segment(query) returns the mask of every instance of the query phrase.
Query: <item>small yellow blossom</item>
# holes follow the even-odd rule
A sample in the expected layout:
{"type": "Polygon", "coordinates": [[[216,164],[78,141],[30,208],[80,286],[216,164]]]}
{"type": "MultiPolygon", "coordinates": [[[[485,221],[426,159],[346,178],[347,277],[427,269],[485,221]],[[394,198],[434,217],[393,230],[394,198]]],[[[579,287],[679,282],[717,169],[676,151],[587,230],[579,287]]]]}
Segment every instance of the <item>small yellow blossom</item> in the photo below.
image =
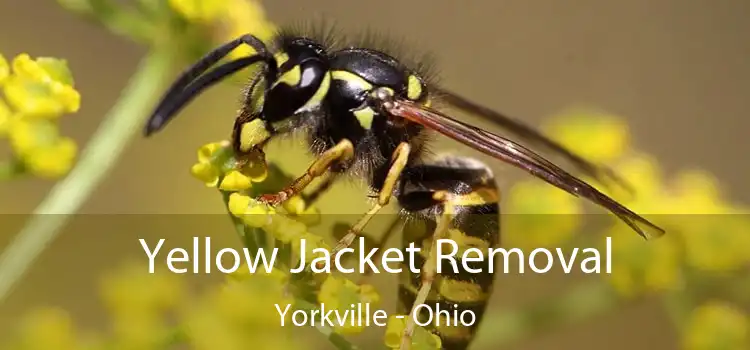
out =
{"type": "Polygon", "coordinates": [[[670,218],[684,242],[687,263],[693,268],[709,272],[724,272],[743,267],[750,262],[750,236],[747,229],[750,225],[750,219],[745,215],[741,215],[721,198],[721,191],[713,176],[699,171],[687,171],[680,174],[673,184],[672,191],[674,196],[672,200],[674,213],[670,218]]]}
{"type": "MultiPolygon", "coordinates": [[[[657,240],[647,241],[635,234],[626,226],[615,226],[611,232],[612,250],[611,255],[612,267],[611,274],[607,275],[608,280],[618,292],[624,296],[630,297],[643,293],[660,292],[679,289],[682,285],[681,257],[679,247],[679,242],[674,235],[666,235],[657,240]]],[[[605,251],[602,247],[601,251],[605,251]]]]}
{"type": "Polygon", "coordinates": [[[226,141],[220,142],[214,142],[208,143],[198,148],[197,155],[198,161],[202,163],[207,162],[212,162],[213,158],[217,155],[219,151],[230,146],[230,143],[226,141]]]}
{"type": "Polygon", "coordinates": [[[219,184],[219,189],[226,191],[238,191],[245,190],[251,187],[253,181],[249,177],[236,170],[230,170],[223,178],[220,185],[219,184]]]}
{"type": "Polygon", "coordinates": [[[177,275],[166,271],[162,273],[149,273],[149,267],[141,264],[125,265],[102,280],[102,295],[109,309],[113,311],[115,315],[123,315],[146,312],[151,313],[172,308],[183,300],[182,282],[177,275]]]}
{"type": "Polygon", "coordinates": [[[545,131],[563,145],[573,150],[588,160],[599,163],[609,163],[624,154],[629,146],[630,140],[630,135],[627,123],[623,119],[607,113],[581,110],[571,110],[558,116],[554,117],[550,123],[544,127],[545,131]]]}
{"type": "Polygon", "coordinates": [[[22,161],[30,172],[41,177],[50,178],[58,177],[67,173],[73,165],[77,152],[77,146],[72,139],[60,136],[58,128],[51,121],[43,120],[18,119],[11,121],[9,129],[9,140],[15,153],[22,161]]]}
{"type": "Polygon", "coordinates": [[[38,120],[20,119],[14,121],[9,127],[9,141],[15,153],[21,157],[25,157],[41,147],[48,147],[54,145],[60,137],[59,130],[56,125],[49,121],[43,120],[38,120]]]}
{"type": "Polygon", "coordinates": [[[5,57],[1,54],[0,55],[0,85],[2,85],[7,77],[10,75],[10,70],[9,65],[5,57]]]}
{"type": "Polygon", "coordinates": [[[26,54],[21,54],[15,58],[12,64],[14,73],[4,82],[4,93],[9,103],[20,113],[30,116],[37,116],[51,118],[56,118],[63,114],[77,112],[80,107],[80,94],[73,88],[73,81],[65,61],[44,57],[33,60],[26,54]]]}
{"type": "MultiPolygon", "coordinates": [[[[407,315],[400,315],[400,318],[395,315],[389,317],[384,338],[385,345],[390,349],[400,349],[402,339],[406,325],[407,315]]],[[[417,326],[412,337],[411,350],[438,350],[442,348],[442,341],[438,336],[422,327],[417,326]]]]}
{"type": "Polygon", "coordinates": [[[50,308],[42,308],[34,311],[25,317],[21,324],[20,337],[21,349],[37,350],[50,349],[77,349],[81,345],[77,335],[77,331],[69,314],[62,310],[50,308]]]}
{"type": "Polygon", "coordinates": [[[285,293],[285,287],[276,279],[269,276],[259,275],[254,275],[245,280],[227,283],[214,297],[213,302],[219,312],[233,322],[250,326],[275,326],[280,325],[279,314],[274,305],[285,305],[293,303],[293,299],[285,293]]]}
{"type": "Polygon", "coordinates": [[[229,197],[228,204],[228,208],[231,214],[238,217],[244,215],[246,211],[251,204],[253,200],[249,196],[236,193],[232,193],[229,197]]]}
{"type": "Polygon", "coordinates": [[[205,183],[207,187],[215,187],[218,182],[219,176],[219,170],[211,164],[202,162],[193,165],[190,170],[192,175],[199,180],[205,183]]]}
{"type": "Polygon", "coordinates": [[[182,16],[188,21],[202,23],[210,23],[219,19],[227,13],[227,7],[225,1],[217,0],[169,0],[170,7],[182,16]]]}
{"type": "MultiPolygon", "coordinates": [[[[192,348],[209,350],[216,349],[246,349],[249,343],[259,348],[278,349],[291,349],[300,348],[296,341],[285,332],[292,327],[281,328],[281,320],[276,307],[276,303],[282,306],[293,303],[293,299],[285,293],[285,285],[279,277],[279,273],[248,275],[238,280],[233,280],[195,302],[187,304],[183,317],[185,330],[192,348]]],[[[285,316],[290,317],[291,311],[285,316]]]]}
{"type": "MultiPolygon", "coordinates": [[[[371,304],[371,311],[375,311],[374,307],[379,303],[380,297],[373,286],[369,285],[357,285],[348,279],[330,276],[323,282],[318,295],[318,301],[322,304],[329,310],[340,310],[340,312],[351,309],[359,305],[371,304]]],[[[340,334],[356,334],[361,332],[364,328],[364,323],[360,326],[355,319],[355,324],[335,325],[334,330],[340,334]]]]}
{"type": "Polygon", "coordinates": [[[13,113],[4,100],[0,99],[0,136],[5,136],[8,130],[13,119],[13,113]]]}
{"type": "MultiPolygon", "coordinates": [[[[304,238],[305,242],[304,261],[306,265],[317,258],[325,256],[320,249],[328,252],[332,251],[330,247],[321,236],[305,232],[300,235],[298,239],[295,238],[291,239],[293,253],[298,256],[301,256],[302,252],[301,242],[304,238]],[[314,252],[312,252],[318,248],[318,252],[314,252]]],[[[278,234],[285,233],[284,238],[289,237],[288,233],[275,230],[272,232],[278,240],[278,234]]],[[[296,222],[290,219],[289,219],[290,222],[296,222]]]]}
{"type": "Polygon", "coordinates": [[[163,317],[157,317],[144,311],[116,315],[112,321],[113,332],[112,336],[120,349],[154,349],[164,345],[165,335],[170,331],[169,326],[165,321],[163,317]]]}
{"type": "MultiPolygon", "coordinates": [[[[223,29],[220,33],[221,36],[220,41],[226,41],[227,38],[233,39],[245,34],[250,33],[254,35],[264,42],[268,44],[276,32],[276,28],[274,24],[269,21],[266,16],[265,11],[259,1],[255,0],[227,0],[227,7],[228,10],[222,24],[223,29]]],[[[230,52],[230,58],[238,58],[253,54],[255,52],[245,44],[230,52]]]]}
{"type": "Polygon", "coordinates": [[[56,178],[67,174],[73,166],[77,152],[77,145],[72,139],[65,137],[59,139],[55,145],[45,147],[41,147],[27,156],[24,160],[27,170],[36,175],[43,178],[56,178]]]}
{"type": "Polygon", "coordinates": [[[642,155],[637,155],[627,159],[616,168],[620,173],[631,179],[636,191],[636,196],[633,200],[623,202],[627,206],[640,214],[662,214],[650,219],[667,230],[668,234],[682,240],[674,243],[684,245],[686,262],[690,267],[710,272],[728,271],[737,268],[750,261],[747,252],[750,247],[750,237],[745,233],[748,223],[745,215],[735,215],[738,211],[727,203],[721,196],[721,192],[714,177],[704,172],[691,170],[679,172],[675,178],[665,181],[656,163],[652,158],[642,155]]]}
{"type": "Polygon", "coordinates": [[[284,209],[291,214],[296,215],[300,214],[305,212],[306,208],[306,204],[304,200],[301,196],[297,195],[290,198],[282,204],[284,209]]]}
{"type": "Polygon", "coordinates": [[[684,338],[684,348],[687,350],[711,350],[724,349],[728,350],[741,349],[746,349],[750,347],[750,319],[738,309],[719,301],[713,301],[702,305],[693,310],[688,323],[684,338]]]}
{"type": "Polygon", "coordinates": [[[319,240],[316,235],[309,235],[307,232],[307,225],[287,216],[275,216],[270,224],[265,227],[276,239],[283,243],[289,243],[294,241],[298,241],[303,238],[307,238],[307,247],[309,248],[311,244],[316,244],[319,240]]]}
{"type": "Polygon", "coordinates": [[[580,200],[559,189],[540,181],[533,180],[520,182],[516,184],[510,189],[506,206],[507,213],[503,228],[508,245],[521,248],[530,248],[554,246],[569,240],[577,231],[580,225],[580,214],[582,214],[582,204],[580,200]]]}

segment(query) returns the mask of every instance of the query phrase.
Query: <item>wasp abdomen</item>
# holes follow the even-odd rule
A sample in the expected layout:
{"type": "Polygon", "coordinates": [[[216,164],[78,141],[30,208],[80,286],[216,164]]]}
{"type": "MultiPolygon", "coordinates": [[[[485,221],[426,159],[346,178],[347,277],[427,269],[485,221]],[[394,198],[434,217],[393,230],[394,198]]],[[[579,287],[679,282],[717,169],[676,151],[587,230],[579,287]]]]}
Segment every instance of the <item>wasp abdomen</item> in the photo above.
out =
{"type": "MultiPolygon", "coordinates": [[[[491,171],[476,161],[467,158],[449,157],[428,165],[414,166],[404,174],[399,201],[404,209],[413,214],[419,220],[408,220],[404,230],[404,245],[414,242],[421,252],[415,258],[415,266],[419,268],[428,263],[433,241],[441,237],[448,240],[438,247],[443,257],[450,255],[453,259],[443,259],[438,262],[440,267],[424,305],[417,310],[420,323],[431,323],[427,326],[442,338],[444,349],[466,349],[482,319],[493,288],[493,276],[490,270],[491,261],[487,256],[488,249],[498,246],[500,233],[500,218],[499,195],[491,171]],[[436,232],[441,216],[451,213],[450,225],[445,233],[436,232]],[[461,259],[468,248],[476,248],[484,253],[481,260],[477,254],[469,254],[466,259],[461,259]]],[[[421,273],[413,273],[408,269],[403,269],[399,290],[400,312],[407,312],[412,309],[419,289],[425,280],[421,273]]]]}

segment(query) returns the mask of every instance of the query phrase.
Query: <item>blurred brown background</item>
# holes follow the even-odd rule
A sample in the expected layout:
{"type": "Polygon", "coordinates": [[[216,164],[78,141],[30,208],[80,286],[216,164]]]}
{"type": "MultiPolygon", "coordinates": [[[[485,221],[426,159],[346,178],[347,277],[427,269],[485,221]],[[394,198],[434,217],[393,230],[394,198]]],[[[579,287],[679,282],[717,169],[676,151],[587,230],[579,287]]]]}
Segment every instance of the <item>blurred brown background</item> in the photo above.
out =
{"type": "MultiPolygon", "coordinates": [[[[723,182],[727,194],[737,201],[750,203],[747,112],[750,108],[750,39],[750,2],[743,0],[676,0],[562,1],[556,0],[448,1],[444,0],[376,1],[312,0],[308,1],[277,0],[264,2],[270,18],[278,24],[306,18],[312,14],[332,17],[345,31],[371,27],[408,40],[437,55],[442,83],[487,105],[535,123],[570,106],[593,105],[629,119],[637,147],[656,156],[668,171],[697,166],[714,173],[723,182]]],[[[187,172],[199,144],[226,137],[233,118],[238,94],[237,87],[225,86],[210,91],[155,140],[137,139],[110,176],[81,211],[88,214],[217,213],[223,212],[216,192],[203,188],[187,172]]],[[[7,1],[0,2],[0,50],[8,59],[21,52],[67,58],[83,97],[81,113],[65,119],[64,131],[84,143],[117,97],[144,50],[64,11],[52,0],[7,1]]],[[[67,307],[87,325],[101,318],[94,288],[97,275],[126,255],[141,257],[136,235],[110,234],[103,229],[93,234],[68,234],[57,240],[6,304],[0,307],[0,330],[13,323],[17,316],[31,305],[50,304],[67,307]]],[[[675,338],[659,308],[647,304],[567,329],[558,330],[517,347],[521,349],[573,348],[584,349],[676,348],[675,338]]],[[[33,180],[0,186],[0,213],[29,214],[51,185],[33,180]]],[[[498,305],[512,305],[530,293],[555,290],[562,279],[535,275],[500,292],[495,297],[498,305]]],[[[18,225],[2,225],[0,248],[10,239],[18,225]]],[[[301,170],[308,160],[295,152],[296,162],[284,164],[288,169],[301,170]]],[[[345,212],[358,213],[365,208],[364,198],[345,212]]],[[[337,194],[358,192],[345,186],[336,189],[337,194]]],[[[6,215],[1,219],[20,223],[21,217],[6,215]]]]}

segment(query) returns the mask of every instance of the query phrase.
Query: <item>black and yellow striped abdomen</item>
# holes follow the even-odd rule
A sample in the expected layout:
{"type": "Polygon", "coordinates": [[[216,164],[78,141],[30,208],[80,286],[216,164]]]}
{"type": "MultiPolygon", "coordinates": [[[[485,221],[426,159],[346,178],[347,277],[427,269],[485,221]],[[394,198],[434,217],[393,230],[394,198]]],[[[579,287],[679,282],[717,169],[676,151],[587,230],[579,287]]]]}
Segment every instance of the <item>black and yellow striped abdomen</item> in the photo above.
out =
{"type": "Polygon", "coordinates": [[[451,157],[430,165],[416,167],[404,179],[400,201],[405,210],[411,214],[404,227],[403,244],[407,247],[412,241],[421,251],[415,255],[414,266],[420,269],[420,273],[414,273],[405,268],[400,276],[399,295],[399,313],[409,314],[423,280],[422,267],[428,261],[439,220],[447,213],[453,212],[451,225],[442,237],[456,243],[454,247],[445,243],[439,248],[444,257],[457,249],[454,266],[451,260],[443,259],[440,263],[440,271],[435,278],[429,295],[419,314],[422,323],[428,321],[431,313],[433,322],[431,328],[441,339],[445,350],[467,349],[482,319],[493,288],[493,276],[489,271],[488,249],[497,247],[500,237],[500,207],[498,201],[499,195],[490,171],[475,161],[465,158],[451,157]],[[477,248],[482,254],[483,260],[477,262],[479,255],[470,252],[465,263],[461,258],[468,248],[477,248]],[[436,193],[449,194],[444,201],[428,200],[436,193]],[[468,325],[453,317],[463,315],[468,325]],[[472,272],[465,270],[464,265],[472,272]]]}

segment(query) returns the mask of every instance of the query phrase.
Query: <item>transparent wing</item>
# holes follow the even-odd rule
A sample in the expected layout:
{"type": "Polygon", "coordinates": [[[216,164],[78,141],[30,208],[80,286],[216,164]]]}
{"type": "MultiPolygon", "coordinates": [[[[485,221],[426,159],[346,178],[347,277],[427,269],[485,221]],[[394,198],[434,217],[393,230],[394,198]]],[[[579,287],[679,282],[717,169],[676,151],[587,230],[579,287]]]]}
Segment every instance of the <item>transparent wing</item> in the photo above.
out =
{"type": "Polygon", "coordinates": [[[588,176],[606,185],[605,179],[610,179],[631,193],[634,193],[632,186],[610,169],[593,163],[583,158],[559,143],[553,140],[527,125],[519,121],[469,100],[455,93],[440,87],[432,87],[440,97],[440,100],[454,107],[493,123],[503,128],[512,133],[520,139],[543,147],[552,152],[560,155],[566,159],[588,176]]]}
{"type": "Polygon", "coordinates": [[[405,100],[398,99],[383,104],[383,108],[392,115],[403,118],[426,127],[504,162],[511,164],[573,195],[585,198],[607,209],[627,224],[643,237],[647,239],[658,237],[664,234],[664,230],[627,208],[585,182],[567,172],[540,155],[513,141],[454,119],[439,111],[405,100]]]}

